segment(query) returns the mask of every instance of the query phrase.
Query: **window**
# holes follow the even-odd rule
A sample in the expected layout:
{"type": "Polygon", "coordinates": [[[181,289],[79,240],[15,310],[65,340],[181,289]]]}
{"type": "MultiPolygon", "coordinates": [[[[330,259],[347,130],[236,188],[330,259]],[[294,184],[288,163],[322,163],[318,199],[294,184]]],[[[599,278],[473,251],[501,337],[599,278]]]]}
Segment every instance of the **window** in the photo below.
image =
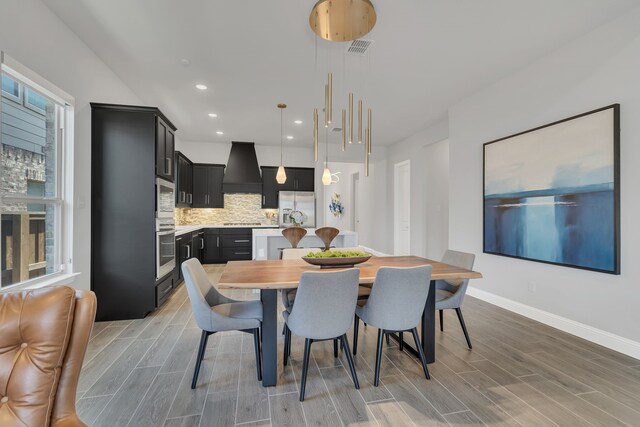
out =
{"type": "Polygon", "coordinates": [[[71,194],[72,160],[72,133],[65,130],[72,129],[73,109],[72,99],[46,81],[0,52],[2,87],[2,99],[0,105],[0,254],[1,266],[0,287],[27,285],[65,273],[71,273],[70,250],[72,223],[71,194]]]}

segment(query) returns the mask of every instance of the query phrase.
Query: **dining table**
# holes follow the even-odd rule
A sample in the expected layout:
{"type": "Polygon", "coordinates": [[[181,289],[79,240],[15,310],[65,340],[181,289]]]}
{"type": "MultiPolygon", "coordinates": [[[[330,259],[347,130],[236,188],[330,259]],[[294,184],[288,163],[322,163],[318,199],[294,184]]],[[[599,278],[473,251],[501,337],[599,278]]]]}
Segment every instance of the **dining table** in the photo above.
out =
{"type": "MultiPolygon", "coordinates": [[[[277,381],[277,339],[278,335],[277,318],[278,300],[277,295],[279,290],[297,288],[302,272],[319,271],[320,267],[312,265],[301,259],[289,259],[287,260],[267,260],[231,261],[227,263],[217,285],[218,289],[256,289],[260,291],[260,296],[263,306],[263,318],[261,332],[263,381],[263,387],[275,386],[277,381]]],[[[365,262],[355,266],[360,272],[359,276],[360,284],[373,284],[379,267],[411,267],[431,265],[432,269],[428,295],[421,321],[421,344],[428,363],[435,362],[435,323],[436,280],[457,280],[482,278],[482,273],[415,256],[374,256],[365,262]]],[[[334,271],[339,270],[334,268],[321,271],[334,271]]]]}

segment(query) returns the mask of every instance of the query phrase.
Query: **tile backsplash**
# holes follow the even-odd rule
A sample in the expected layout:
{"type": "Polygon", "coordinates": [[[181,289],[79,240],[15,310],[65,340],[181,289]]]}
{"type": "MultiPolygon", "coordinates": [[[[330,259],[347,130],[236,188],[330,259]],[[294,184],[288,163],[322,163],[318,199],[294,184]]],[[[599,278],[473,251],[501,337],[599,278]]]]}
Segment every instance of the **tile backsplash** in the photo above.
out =
{"type": "Polygon", "coordinates": [[[184,208],[176,208],[175,213],[176,225],[220,224],[227,223],[260,223],[266,225],[277,225],[277,209],[261,209],[262,196],[259,194],[224,194],[224,209],[184,208]]]}

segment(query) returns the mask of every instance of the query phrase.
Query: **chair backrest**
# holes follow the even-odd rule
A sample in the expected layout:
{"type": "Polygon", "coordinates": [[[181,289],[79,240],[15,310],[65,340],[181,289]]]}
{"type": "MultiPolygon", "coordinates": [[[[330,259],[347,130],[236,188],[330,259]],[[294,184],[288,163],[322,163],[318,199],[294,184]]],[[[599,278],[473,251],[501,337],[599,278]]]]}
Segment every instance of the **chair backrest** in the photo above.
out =
{"type": "Polygon", "coordinates": [[[432,265],[407,268],[381,267],[378,271],[369,298],[363,309],[366,313],[368,321],[373,325],[383,329],[401,331],[416,327],[419,323],[427,299],[432,270],[432,265]]]}
{"type": "MultiPolygon", "coordinates": [[[[446,250],[442,260],[443,263],[466,269],[471,270],[473,267],[475,258],[475,254],[468,253],[451,250],[446,250]]],[[[454,286],[459,286],[463,284],[468,284],[469,279],[462,280],[446,280],[447,283],[454,286]]]]}
{"type": "Polygon", "coordinates": [[[77,417],[75,406],[77,384],[96,311],[96,299],[92,292],[75,290],[64,285],[17,292],[0,293],[0,387],[2,399],[0,406],[0,424],[4,426],[38,426],[63,424],[67,425],[84,425],[77,417]]]}
{"type": "Polygon", "coordinates": [[[206,272],[200,262],[197,258],[192,258],[182,263],[181,267],[185,281],[186,286],[196,322],[201,329],[208,330],[211,328],[211,307],[224,302],[224,298],[211,283],[208,278],[206,272]]]}
{"type": "Polygon", "coordinates": [[[318,252],[321,250],[317,248],[284,248],[282,254],[282,259],[299,259],[303,257],[307,254],[311,252],[318,252]]]}
{"type": "Polygon", "coordinates": [[[302,273],[292,310],[287,322],[288,326],[294,334],[307,338],[318,339],[328,339],[343,335],[350,327],[354,316],[358,293],[359,269],[348,269],[335,272],[306,272],[302,273]]]}
{"type": "Polygon", "coordinates": [[[282,230],[282,234],[290,243],[292,248],[296,248],[300,240],[307,234],[307,229],[300,227],[293,226],[295,227],[289,227],[282,230]]]}
{"type": "Polygon", "coordinates": [[[339,233],[339,229],[332,227],[322,227],[315,230],[315,234],[322,240],[325,246],[324,249],[329,250],[331,243],[339,233]]]}

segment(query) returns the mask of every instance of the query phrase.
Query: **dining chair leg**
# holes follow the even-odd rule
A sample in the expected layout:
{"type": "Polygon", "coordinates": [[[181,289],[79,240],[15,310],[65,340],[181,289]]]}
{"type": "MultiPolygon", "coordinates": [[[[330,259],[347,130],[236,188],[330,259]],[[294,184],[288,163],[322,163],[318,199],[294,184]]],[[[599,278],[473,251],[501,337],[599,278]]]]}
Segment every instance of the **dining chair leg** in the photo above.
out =
{"type": "Polygon", "coordinates": [[[411,331],[413,336],[416,347],[418,349],[419,355],[423,369],[426,379],[430,379],[430,376],[427,365],[426,360],[422,346],[418,335],[417,328],[413,328],[411,331]]]}
{"type": "Polygon", "coordinates": [[[460,306],[459,307],[455,309],[459,320],[463,330],[468,346],[469,349],[472,349],[472,347],[468,333],[463,317],[460,306]]]}
{"type": "Polygon", "coordinates": [[[440,329],[442,333],[443,329],[443,310],[439,310],[440,329]]]}
{"type": "Polygon", "coordinates": [[[404,341],[403,332],[399,332],[399,350],[402,351],[404,350],[404,341]]]}
{"type": "Polygon", "coordinates": [[[356,389],[360,389],[359,383],[352,356],[349,347],[346,334],[343,334],[340,338],[344,351],[350,370],[353,382],[356,389]]]}
{"type": "Polygon", "coordinates": [[[260,345],[260,337],[259,328],[254,328],[253,331],[254,343],[256,358],[257,377],[258,381],[262,381],[262,361],[260,345]]]}
{"type": "Polygon", "coordinates": [[[202,361],[204,357],[205,352],[208,339],[208,337],[211,333],[203,330],[201,336],[196,362],[194,373],[191,386],[191,389],[195,389],[202,361]]]}
{"type": "Polygon", "coordinates": [[[283,366],[287,366],[289,357],[290,337],[290,331],[285,323],[284,328],[284,340],[283,361],[283,366]]]}
{"type": "Polygon", "coordinates": [[[300,401],[304,401],[306,384],[307,375],[308,371],[308,367],[310,355],[310,351],[311,345],[314,340],[307,338],[305,340],[305,344],[303,362],[303,367],[301,380],[300,387],[300,401]]]}
{"type": "Polygon", "coordinates": [[[385,335],[384,330],[380,329],[378,331],[377,349],[376,356],[375,370],[374,381],[374,386],[378,387],[379,383],[379,376],[382,356],[383,336],[385,335]]]}
{"type": "Polygon", "coordinates": [[[334,358],[337,358],[338,356],[338,340],[337,338],[333,340],[334,358]]]}
{"type": "Polygon", "coordinates": [[[387,347],[388,346],[390,346],[390,338],[388,334],[385,334],[386,340],[387,347]]]}
{"type": "Polygon", "coordinates": [[[353,351],[353,355],[356,355],[357,351],[358,340],[359,324],[360,320],[357,314],[355,314],[354,323],[354,334],[353,351]]]}

